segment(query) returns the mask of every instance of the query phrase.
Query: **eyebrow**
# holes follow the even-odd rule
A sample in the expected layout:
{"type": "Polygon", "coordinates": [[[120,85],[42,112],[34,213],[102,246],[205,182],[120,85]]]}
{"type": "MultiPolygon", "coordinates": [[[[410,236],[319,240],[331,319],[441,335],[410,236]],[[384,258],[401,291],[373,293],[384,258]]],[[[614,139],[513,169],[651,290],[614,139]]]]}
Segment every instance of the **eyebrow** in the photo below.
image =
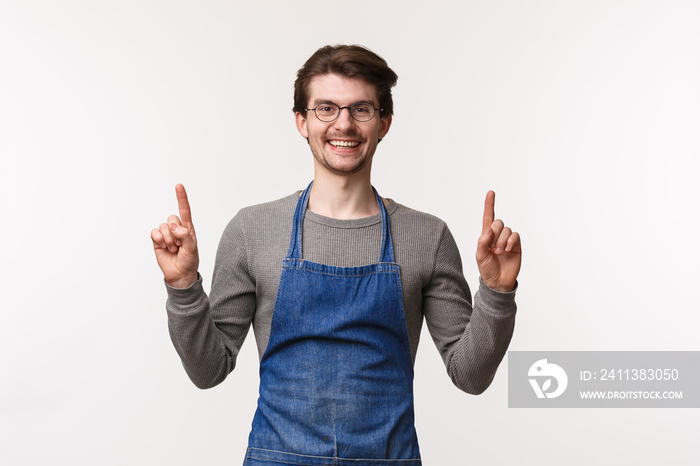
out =
{"type": "MultiPolygon", "coordinates": [[[[314,107],[320,104],[332,104],[340,107],[342,106],[328,99],[323,99],[319,98],[314,100],[313,105],[314,107]]],[[[376,105],[373,102],[364,100],[361,100],[348,105],[348,107],[357,104],[361,104],[365,103],[374,106],[376,105]]]]}

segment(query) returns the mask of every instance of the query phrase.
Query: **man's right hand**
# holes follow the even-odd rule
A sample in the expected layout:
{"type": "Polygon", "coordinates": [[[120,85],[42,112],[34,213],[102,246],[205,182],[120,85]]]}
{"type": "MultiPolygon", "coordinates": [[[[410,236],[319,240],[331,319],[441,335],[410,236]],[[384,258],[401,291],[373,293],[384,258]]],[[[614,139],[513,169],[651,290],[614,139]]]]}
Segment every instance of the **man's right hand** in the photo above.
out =
{"type": "Polygon", "coordinates": [[[199,261],[195,231],[192,223],[190,207],[184,185],[179,184],[175,187],[180,217],[173,215],[169,216],[166,223],[161,224],[159,228],[152,230],[151,236],[157,261],[164,275],[166,283],[175,288],[186,288],[192,285],[198,278],[198,265],[199,261]]]}

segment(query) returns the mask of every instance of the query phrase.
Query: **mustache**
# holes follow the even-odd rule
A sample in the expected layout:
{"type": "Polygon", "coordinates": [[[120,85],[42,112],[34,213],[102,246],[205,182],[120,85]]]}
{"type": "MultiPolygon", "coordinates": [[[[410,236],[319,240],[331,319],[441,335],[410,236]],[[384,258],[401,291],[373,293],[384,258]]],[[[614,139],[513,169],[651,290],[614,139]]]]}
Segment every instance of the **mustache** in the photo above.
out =
{"type": "Polygon", "coordinates": [[[335,139],[351,139],[363,142],[366,140],[359,133],[352,131],[344,133],[336,133],[326,134],[323,139],[327,141],[335,139]]]}

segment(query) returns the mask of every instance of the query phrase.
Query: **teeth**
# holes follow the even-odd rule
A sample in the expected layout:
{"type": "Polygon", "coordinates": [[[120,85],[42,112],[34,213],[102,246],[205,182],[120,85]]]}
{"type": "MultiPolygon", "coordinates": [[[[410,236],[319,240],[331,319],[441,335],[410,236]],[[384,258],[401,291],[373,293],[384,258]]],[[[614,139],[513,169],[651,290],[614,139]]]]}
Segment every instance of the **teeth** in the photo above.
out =
{"type": "Polygon", "coordinates": [[[351,148],[355,147],[360,144],[359,143],[358,141],[344,141],[332,140],[328,142],[335,147],[340,147],[351,148]]]}

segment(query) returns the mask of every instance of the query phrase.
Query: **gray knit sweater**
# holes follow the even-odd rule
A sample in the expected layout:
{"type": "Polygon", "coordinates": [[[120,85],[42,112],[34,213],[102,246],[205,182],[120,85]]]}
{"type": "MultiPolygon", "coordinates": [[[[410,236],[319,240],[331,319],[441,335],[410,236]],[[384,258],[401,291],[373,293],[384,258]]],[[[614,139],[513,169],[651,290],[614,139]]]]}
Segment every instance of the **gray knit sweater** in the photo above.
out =
{"type": "MultiPolygon", "coordinates": [[[[166,285],[168,293],[167,307],[170,335],[187,373],[197,387],[208,388],[220,384],[234,368],[237,355],[252,323],[260,358],[268,343],[273,309],[284,259],[288,250],[294,211],[298,198],[298,192],[279,200],[243,209],[229,222],[219,244],[210,295],[204,292],[201,278],[187,289],[176,289],[166,285]]],[[[433,216],[413,210],[389,200],[387,208],[395,250],[395,258],[400,267],[404,306],[413,359],[417,351],[424,317],[454,385],[469,393],[478,394],[488,387],[506,351],[513,332],[516,308],[513,292],[500,294],[481,283],[472,307],[471,294],[463,275],[460,256],[455,242],[445,223],[433,216]]],[[[307,210],[303,227],[303,258],[311,261],[341,267],[359,266],[378,262],[381,238],[381,219],[379,215],[362,219],[340,220],[324,217],[307,210]]]]}

